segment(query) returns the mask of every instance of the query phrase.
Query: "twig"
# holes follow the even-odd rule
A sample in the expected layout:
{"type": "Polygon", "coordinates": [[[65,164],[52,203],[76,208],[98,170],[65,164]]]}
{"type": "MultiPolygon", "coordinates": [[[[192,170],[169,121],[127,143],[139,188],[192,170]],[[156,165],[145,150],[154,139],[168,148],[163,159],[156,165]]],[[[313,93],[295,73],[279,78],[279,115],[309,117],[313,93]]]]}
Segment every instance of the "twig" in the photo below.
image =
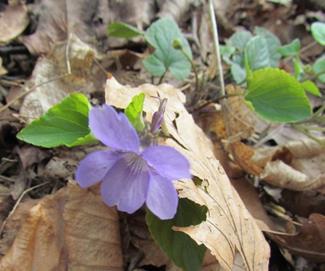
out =
{"type": "Polygon", "coordinates": [[[212,0],[209,0],[209,13],[211,21],[212,27],[213,40],[214,44],[216,57],[218,70],[219,70],[219,78],[221,90],[221,95],[219,96],[225,96],[225,89],[223,73],[223,69],[221,61],[220,49],[219,42],[219,37],[218,35],[217,24],[214,9],[212,0]]]}
{"type": "Polygon", "coordinates": [[[65,51],[66,65],[67,69],[67,73],[70,74],[71,74],[71,70],[70,57],[70,46],[71,34],[69,34],[67,38],[66,46],[65,51]]]}
{"type": "MultiPolygon", "coordinates": [[[[27,91],[23,93],[22,93],[9,102],[5,105],[0,108],[0,113],[7,109],[9,107],[13,104],[18,100],[23,97],[27,95],[39,87],[47,84],[65,77],[69,75],[68,73],[61,75],[50,79],[47,81],[41,83],[32,87],[32,88],[27,91]]],[[[20,87],[24,88],[23,86],[20,87]]]]}
{"type": "Polygon", "coordinates": [[[50,181],[43,183],[29,188],[27,189],[20,195],[13,208],[7,217],[2,224],[0,230],[0,236],[1,236],[6,225],[9,219],[14,213],[18,207],[18,206],[22,200],[25,195],[31,191],[35,189],[46,185],[50,183],[50,181]]]}

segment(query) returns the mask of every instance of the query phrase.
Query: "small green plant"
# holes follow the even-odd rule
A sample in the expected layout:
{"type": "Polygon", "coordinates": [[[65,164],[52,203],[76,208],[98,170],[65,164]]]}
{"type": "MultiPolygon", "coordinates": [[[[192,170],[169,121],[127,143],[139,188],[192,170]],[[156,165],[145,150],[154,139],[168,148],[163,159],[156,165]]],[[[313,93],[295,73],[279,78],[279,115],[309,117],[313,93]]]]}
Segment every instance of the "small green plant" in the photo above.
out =
{"type": "Polygon", "coordinates": [[[254,34],[245,30],[234,33],[227,41],[225,45],[221,46],[221,54],[224,61],[229,64],[232,77],[237,84],[241,84],[246,82],[246,77],[247,77],[245,65],[248,65],[252,71],[267,67],[277,67],[281,56],[276,50],[282,45],[277,37],[266,29],[259,27],[255,27],[254,34]]]}
{"type": "MultiPolygon", "coordinates": [[[[256,27],[253,35],[250,31],[240,31],[233,34],[221,48],[222,59],[229,65],[229,70],[234,81],[238,84],[247,86],[247,91],[245,95],[245,100],[254,111],[264,119],[272,122],[293,123],[308,119],[312,116],[311,106],[307,96],[306,92],[315,96],[322,96],[316,82],[324,83],[325,77],[325,55],[320,57],[311,65],[304,65],[300,58],[301,48],[300,40],[296,39],[286,45],[282,45],[277,37],[270,32],[262,28],[256,27]],[[292,63],[292,74],[278,68],[281,60],[287,63],[292,63]]],[[[311,25],[312,35],[319,44],[324,45],[324,34],[325,24],[317,22],[311,25]]]]}
{"type": "Polygon", "coordinates": [[[171,17],[167,17],[158,20],[149,26],[149,28],[144,32],[138,30],[132,26],[122,23],[113,23],[108,26],[108,35],[119,38],[132,38],[138,36],[142,36],[148,44],[154,48],[154,52],[147,57],[143,62],[145,69],[154,76],[160,77],[160,83],[168,71],[178,80],[184,80],[189,76],[192,66],[188,58],[192,59],[192,53],[188,42],[182,34],[181,31],[175,21],[171,17]],[[181,51],[174,48],[173,43],[176,39],[179,41],[183,49],[186,53],[186,57],[181,51]]]}

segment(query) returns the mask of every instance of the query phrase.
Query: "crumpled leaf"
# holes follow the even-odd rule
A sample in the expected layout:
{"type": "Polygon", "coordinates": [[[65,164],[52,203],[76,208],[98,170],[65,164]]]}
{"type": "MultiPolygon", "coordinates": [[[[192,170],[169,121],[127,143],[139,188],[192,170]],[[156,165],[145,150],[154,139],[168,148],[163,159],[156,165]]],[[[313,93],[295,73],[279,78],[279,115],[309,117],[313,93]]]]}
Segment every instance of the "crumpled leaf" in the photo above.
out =
{"type": "MultiPolygon", "coordinates": [[[[249,173],[259,176],[268,183],[274,186],[299,191],[313,190],[322,188],[325,184],[325,167],[324,163],[325,159],[325,147],[311,139],[303,139],[305,140],[292,141],[284,145],[275,147],[262,147],[257,149],[239,142],[233,143],[232,149],[236,162],[245,170],[249,173]]],[[[324,138],[320,141],[324,142],[324,138]]]]}
{"type": "Polygon", "coordinates": [[[88,93],[100,89],[106,78],[104,73],[98,71],[98,66],[93,65],[95,56],[95,51],[77,37],[72,35],[70,39],[69,54],[69,60],[66,59],[66,46],[57,47],[50,58],[39,58],[35,67],[31,79],[27,83],[28,89],[35,88],[31,93],[26,96],[20,109],[21,116],[29,122],[39,117],[49,110],[49,108],[58,103],[66,96],[70,93],[75,91],[88,93]],[[71,68],[71,74],[69,74],[66,66],[69,61],[71,68]]]}
{"type": "Polygon", "coordinates": [[[9,5],[1,12],[0,13],[0,26],[1,24],[0,33],[0,44],[5,44],[9,42],[13,39],[20,35],[22,33],[29,23],[29,20],[27,12],[28,12],[27,7],[23,4],[19,5],[9,5]]]}
{"type": "Polygon", "coordinates": [[[58,191],[56,194],[45,197],[36,205],[31,209],[26,219],[23,223],[12,245],[0,262],[0,270],[5,270],[9,271],[20,270],[28,271],[37,270],[67,270],[90,271],[123,270],[122,256],[119,229],[119,225],[117,212],[112,208],[108,208],[102,201],[100,196],[88,190],[83,190],[75,185],[71,185],[58,191]]]}
{"type": "Polygon", "coordinates": [[[207,220],[196,226],[178,229],[188,234],[199,244],[204,244],[217,259],[222,268],[226,270],[232,270],[236,253],[239,252],[247,270],[268,270],[269,248],[261,232],[231,184],[223,169],[213,155],[211,143],[206,137],[200,128],[194,123],[193,119],[184,107],[185,96],[171,85],[165,84],[158,86],[146,84],[133,88],[119,84],[113,77],[106,81],[106,102],[120,108],[125,108],[133,96],[141,92],[146,94],[144,109],[150,119],[159,106],[159,101],[153,97],[158,95],[162,98],[168,99],[165,115],[166,128],[173,138],[167,139],[165,143],[176,148],[188,158],[191,164],[192,174],[203,181],[201,186],[195,186],[193,182],[178,182],[180,196],[188,198],[196,203],[208,206],[207,220]]]}

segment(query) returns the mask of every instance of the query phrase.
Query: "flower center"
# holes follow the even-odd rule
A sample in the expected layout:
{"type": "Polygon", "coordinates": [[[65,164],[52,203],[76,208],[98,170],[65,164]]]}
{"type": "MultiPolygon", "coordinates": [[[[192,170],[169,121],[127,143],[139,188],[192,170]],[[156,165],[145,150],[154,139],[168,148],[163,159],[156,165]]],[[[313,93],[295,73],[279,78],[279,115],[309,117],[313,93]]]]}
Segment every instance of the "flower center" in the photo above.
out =
{"type": "Polygon", "coordinates": [[[148,166],[146,162],[142,157],[135,153],[131,152],[127,152],[124,156],[123,158],[128,168],[135,174],[139,174],[140,172],[147,171],[149,170],[148,166]]]}

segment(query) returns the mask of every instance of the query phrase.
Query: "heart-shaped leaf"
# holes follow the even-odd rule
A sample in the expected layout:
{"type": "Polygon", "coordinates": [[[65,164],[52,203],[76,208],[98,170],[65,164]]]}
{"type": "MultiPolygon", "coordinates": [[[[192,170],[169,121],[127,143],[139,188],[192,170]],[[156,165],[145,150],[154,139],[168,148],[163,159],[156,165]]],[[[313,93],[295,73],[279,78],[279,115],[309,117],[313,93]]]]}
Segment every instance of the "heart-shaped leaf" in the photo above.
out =
{"type": "Polygon", "coordinates": [[[169,70],[176,79],[183,80],[190,74],[192,64],[188,61],[192,59],[192,52],[186,39],[185,39],[176,23],[172,18],[166,17],[154,22],[147,30],[145,34],[145,38],[150,45],[154,47],[155,51],[148,57],[143,62],[146,69],[154,76],[162,76],[169,70]],[[175,49],[172,43],[176,40],[180,41],[182,50],[175,49]]]}

